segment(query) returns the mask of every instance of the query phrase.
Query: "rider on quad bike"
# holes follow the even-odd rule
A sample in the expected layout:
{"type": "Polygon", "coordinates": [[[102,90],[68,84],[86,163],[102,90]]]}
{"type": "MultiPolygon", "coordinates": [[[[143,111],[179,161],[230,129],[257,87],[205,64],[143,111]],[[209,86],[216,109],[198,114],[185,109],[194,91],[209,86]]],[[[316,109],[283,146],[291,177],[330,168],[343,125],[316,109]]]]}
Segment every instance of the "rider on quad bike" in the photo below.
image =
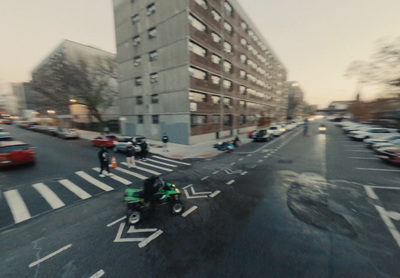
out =
{"type": "Polygon", "coordinates": [[[143,197],[147,205],[147,206],[152,205],[152,204],[156,197],[155,195],[159,190],[162,186],[162,184],[159,180],[159,177],[155,176],[151,176],[151,177],[145,180],[144,179],[143,188],[143,197]]]}

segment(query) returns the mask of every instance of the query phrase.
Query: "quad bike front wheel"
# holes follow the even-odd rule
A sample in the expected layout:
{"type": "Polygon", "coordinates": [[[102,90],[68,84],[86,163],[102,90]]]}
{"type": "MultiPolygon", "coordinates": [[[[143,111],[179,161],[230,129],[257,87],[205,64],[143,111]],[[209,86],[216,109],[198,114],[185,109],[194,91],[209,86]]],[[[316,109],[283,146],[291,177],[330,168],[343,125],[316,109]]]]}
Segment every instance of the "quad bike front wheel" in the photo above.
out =
{"type": "Polygon", "coordinates": [[[134,225],[140,222],[142,218],[142,214],[139,210],[129,209],[127,215],[127,223],[130,225],[134,225]]]}
{"type": "Polygon", "coordinates": [[[176,201],[171,202],[170,206],[170,210],[171,214],[175,215],[179,215],[183,213],[185,209],[183,202],[179,200],[174,200],[176,201]]]}

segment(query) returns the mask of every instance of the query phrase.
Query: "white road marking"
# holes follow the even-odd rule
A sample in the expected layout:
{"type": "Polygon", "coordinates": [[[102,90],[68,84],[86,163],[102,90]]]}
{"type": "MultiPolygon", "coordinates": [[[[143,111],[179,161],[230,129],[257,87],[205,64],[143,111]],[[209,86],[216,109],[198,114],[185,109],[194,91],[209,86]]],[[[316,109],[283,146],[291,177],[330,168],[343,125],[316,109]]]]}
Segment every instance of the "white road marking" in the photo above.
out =
{"type": "Polygon", "coordinates": [[[350,159],[354,159],[369,160],[378,160],[378,158],[364,157],[349,157],[350,159]]]}
{"type": "Polygon", "coordinates": [[[388,169],[371,168],[355,168],[358,170],[374,171],[390,172],[400,172],[400,170],[388,169]]]}
{"type": "Polygon", "coordinates": [[[214,172],[211,174],[216,174],[220,171],[219,170],[214,172]]]}
{"type": "Polygon", "coordinates": [[[191,213],[199,207],[196,206],[194,206],[192,207],[188,210],[183,213],[182,216],[185,217],[191,213]]]}
{"type": "MultiPolygon", "coordinates": [[[[112,191],[113,189],[113,188],[104,183],[99,181],[95,179],[89,175],[82,171],[79,171],[75,173],[80,176],[82,178],[91,183],[97,187],[105,191],[112,191]]],[[[116,167],[115,169],[117,169],[116,167]]]]}
{"type": "Polygon", "coordinates": [[[243,159],[244,158],[240,158],[239,160],[238,158],[238,161],[242,161],[243,159]]]}
{"type": "Polygon", "coordinates": [[[265,158],[265,159],[269,157],[269,155],[267,155],[263,157],[265,158]]]}
{"type": "Polygon", "coordinates": [[[70,181],[66,179],[64,179],[59,181],[62,185],[68,189],[80,198],[83,199],[87,199],[91,197],[91,195],[76,185],[70,181]]]}
{"type": "Polygon", "coordinates": [[[100,270],[88,278],[98,278],[102,277],[105,273],[102,269],[100,270]]]}
{"type": "Polygon", "coordinates": [[[192,184],[190,184],[182,188],[183,190],[187,188],[192,186],[192,184]]]}
{"type": "Polygon", "coordinates": [[[384,208],[376,205],[374,205],[381,217],[383,221],[389,230],[396,242],[399,247],[400,247],[400,235],[394,224],[392,222],[388,216],[388,214],[384,208]]]}
{"type": "MultiPolygon", "coordinates": [[[[206,198],[209,197],[205,195],[195,196],[189,196],[189,194],[187,190],[185,188],[184,191],[187,199],[191,199],[202,198],[206,198]]],[[[193,187],[191,187],[192,189],[193,192],[193,187]]]]}
{"type": "Polygon", "coordinates": [[[208,178],[210,176],[206,176],[201,179],[202,180],[204,180],[208,178]]]}
{"type": "Polygon", "coordinates": [[[248,154],[247,156],[252,156],[252,154],[248,154]]]}
{"type": "Polygon", "coordinates": [[[261,160],[258,160],[259,163],[263,162],[263,160],[259,159],[261,160]]]}
{"type": "Polygon", "coordinates": [[[229,185],[235,182],[235,180],[231,180],[226,183],[227,184],[229,185]]]}
{"type": "Polygon", "coordinates": [[[125,226],[125,223],[121,223],[115,239],[114,238],[114,242],[133,242],[142,241],[146,238],[121,238],[123,230],[125,226]]]}
{"type": "Polygon", "coordinates": [[[180,161],[176,161],[171,159],[163,158],[165,157],[156,156],[152,156],[155,158],[161,159],[167,161],[168,161],[179,164],[186,165],[192,165],[189,163],[182,162],[180,161]]]}
{"type": "Polygon", "coordinates": [[[4,195],[12,214],[14,219],[14,222],[17,223],[24,221],[30,218],[31,218],[31,216],[26,206],[26,205],[18,191],[18,190],[14,189],[9,191],[4,192],[4,195]]]}
{"type": "Polygon", "coordinates": [[[126,219],[126,216],[125,216],[117,220],[115,220],[115,221],[108,224],[107,223],[107,227],[110,227],[117,223],[120,223],[118,222],[122,221],[126,219]]]}
{"type": "MultiPolygon", "coordinates": [[[[161,175],[162,173],[155,171],[145,168],[144,168],[137,166],[136,166],[135,170],[136,169],[150,173],[156,175],[161,175]]],[[[120,163],[124,165],[127,166],[127,163],[125,162],[120,163]]]]}
{"type": "Polygon", "coordinates": [[[178,167],[178,166],[171,164],[163,162],[162,162],[152,159],[149,158],[145,160],[150,161],[160,164],[167,166],[174,167],[178,167]]]}
{"type": "Polygon", "coordinates": [[[128,170],[118,167],[116,168],[114,168],[114,169],[127,174],[130,175],[131,175],[140,179],[143,180],[147,179],[148,178],[142,175],[128,170]]]}
{"type": "MultiPolygon", "coordinates": [[[[128,180],[114,174],[112,174],[114,175],[109,177],[125,185],[129,185],[133,183],[132,182],[128,180]]],[[[100,168],[96,167],[92,169],[96,171],[99,172],[100,170],[100,168]]]]}
{"type": "Polygon", "coordinates": [[[235,165],[235,162],[233,162],[230,164],[231,166],[235,165]]]}
{"type": "Polygon", "coordinates": [[[247,171],[243,171],[240,175],[246,175],[248,172],[247,171]]]}
{"type": "Polygon", "coordinates": [[[65,206],[64,202],[48,187],[43,183],[39,183],[31,185],[43,196],[43,197],[53,209],[56,209],[65,206]]]}
{"type": "Polygon", "coordinates": [[[206,194],[210,194],[213,192],[195,192],[193,187],[191,187],[192,194],[195,195],[206,194]]]}
{"type": "Polygon", "coordinates": [[[130,227],[127,232],[128,233],[138,233],[151,232],[155,232],[159,229],[155,228],[141,229],[135,229],[135,227],[134,226],[130,226],[130,227]]]}
{"type": "Polygon", "coordinates": [[[164,170],[170,172],[174,171],[173,170],[168,168],[163,167],[151,164],[140,161],[136,161],[136,163],[138,163],[148,166],[159,169],[164,170]]]}
{"type": "Polygon", "coordinates": [[[54,252],[34,262],[29,265],[29,269],[30,268],[37,265],[46,260],[66,250],[72,246],[72,244],[68,244],[70,245],[65,246],[54,252]]]}
{"type": "Polygon", "coordinates": [[[209,196],[209,197],[213,198],[219,194],[220,193],[222,192],[218,190],[216,191],[209,196]]]}
{"type": "Polygon", "coordinates": [[[375,193],[373,189],[374,188],[372,188],[368,186],[364,186],[365,189],[368,196],[369,197],[372,199],[378,200],[379,198],[375,193]]]}
{"type": "Polygon", "coordinates": [[[141,248],[145,247],[145,246],[153,240],[155,239],[163,233],[163,231],[162,230],[158,230],[158,231],[154,233],[150,236],[144,240],[139,243],[138,246],[141,248]]]}

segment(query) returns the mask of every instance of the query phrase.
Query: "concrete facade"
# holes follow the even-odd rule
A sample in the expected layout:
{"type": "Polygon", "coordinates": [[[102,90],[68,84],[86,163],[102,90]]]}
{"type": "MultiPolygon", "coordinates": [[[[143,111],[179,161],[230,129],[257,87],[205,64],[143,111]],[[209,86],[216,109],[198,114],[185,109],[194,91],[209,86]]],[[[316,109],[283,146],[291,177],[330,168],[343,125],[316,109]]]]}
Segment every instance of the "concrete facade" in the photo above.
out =
{"type": "Polygon", "coordinates": [[[304,93],[298,81],[288,81],[286,83],[288,94],[288,118],[291,119],[302,118],[304,115],[304,107],[305,109],[304,100],[304,93]]]}
{"type": "Polygon", "coordinates": [[[142,134],[153,140],[159,140],[165,131],[172,142],[182,144],[193,144],[198,142],[231,136],[255,128],[261,114],[266,115],[271,123],[282,121],[287,112],[287,92],[284,86],[287,74],[284,67],[252,22],[236,1],[169,0],[114,0],[114,7],[120,98],[121,124],[121,133],[128,135],[142,134]]]}

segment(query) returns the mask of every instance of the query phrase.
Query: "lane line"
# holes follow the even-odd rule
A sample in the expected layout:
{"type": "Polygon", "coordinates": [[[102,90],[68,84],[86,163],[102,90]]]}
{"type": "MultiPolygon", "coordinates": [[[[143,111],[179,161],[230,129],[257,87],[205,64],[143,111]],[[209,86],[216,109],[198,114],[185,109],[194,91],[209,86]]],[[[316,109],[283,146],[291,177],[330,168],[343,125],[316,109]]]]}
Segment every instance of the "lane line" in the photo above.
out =
{"type": "Polygon", "coordinates": [[[65,206],[65,204],[50,188],[43,183],[38,183],[32,185],[42,196],[48,203],[53,209],[56,209],[65,206]]]}
{"type": "Polygon", "coordinates": [[[261,159],[257,161],[260,163],[264,161],[261,159]]]}
{"type": "Polygon", "coordinates": [[[220,193],[222,192],[218,190],[216,191],[210,195],[208,196],[212,198],[213,198],[219,194],[220,193]]]}
{"type": "Polygon", "coordinates": [[[216,174],[220,171],[219,170],[214,172],[211,174],[216,174]]]}
{"type": "Polygon", "coordinates": [[[88,278],[98,278],[102,277],[105,273],[102,269],[100,270],[88,278]]]}
{"type": "Polygon", "coordinates": [[[400,235],[394,224],[392,222],[388,216],[388,214],[384,208],[376,205],[374,205],[381,217],[383,221],[389,230],[396,242],[399,247],[400,247],[400,235]]]}
{"type": "Polygon", "coordinates": [[[206,176],[201,179],[202,180],[204,180],[208,178],[210,176],[206,176]]]}
{"type": "Polygon", "coordinates": [[[72,244],[68,244],[70,245],[65,246],[54,252],[34,262],[29,265],[29,269],[30,268],[37,265],[46,260],[66,250],[72,246],[72,244]]]}
{"type": "Polygon", "coordinates": [[[147,158],[146,161],[149,161],[157,163],[163,165],[173,167],[177,167],[179,166],[163,162],[158,161],[153,159],[147,158]]]}
{"type": "Polygon", "coordinates": [[[235,180],[231,180],[226,183],[227,184],[229,185],[235,182],[235,180]]]}
{"type": "Polygon", "coordinates": [[[182,188],[183,190],[194,185],[190,184],[182,188]]]}
{"type": "Polygon", "coordinates": [[[235,162],[233,162],[230,164],[231,166],[235,165],[235,162]]]}
{"type": "Polygon", "coordinates": [[[199,207],[196,206],[194,206],[192,207],[181,215],[184,217],[185,217],[194,211],[199,207]]]}
{"type": "MultiPolygon", "coordinates": [[[[114,174],[112,174],[114,175],[109,177],[125,185],[129,185],[133,183],[132,182],[128,180],[114,174]]],[[[100,170],[100,168],[96,167],[92,169],[96,171],[97,172],[101,171],[100,170]]]]}
{"type": "MultiPolygon", "coordinates": [[[[90,183],[101,189],[105,191],[112,191],[113,189],[113,188],[104,183],[99,181],[82,171],[77,171],[76,174],[90,183]]],[[[116,167],[115,169],[117,169],[116,167]]]]}
{"type": "Polygon", "coordinates": [[[67,179],[64,179],[59,181],[59,183],[60,183],[69,190],[80,198],[83,199],[87,199],[93,196],[91,196],[91,195],[67,179]]]}
{"type": "Polygon", "coordinates": [[[241,175],[245,175],[249,172],[245,171],[240,174],[241,175]]]}
{"type": "Polygon", "coordinates": [[[238,161],[242,161],[243,159],[244,158],[240,158],[239,160],[238,158],[238,161]]]}
{"type": "Polygon", "coordinates": [[[14,189],[3,193],[13,216],[15,224],[26,220],[30,218],[31,218],[31,216],[26,205],[18,191],[18,190],[14,189]]]}
{"type": "Polygon", "coordinates": [[[120,222],[121,221],[125,220],[126,218],[126,216],[125,216],[121,218],[116,220],[115,221],[108,224],[107,223],[107,227],[110,227],[120,222]]]}
{"type": "Polygon", "coordinates": [[[114,169],[124,173],[138,178],[142,180],[144,180],[148,178],[140,174],[127,170],[123,168],[117,167],[118,168],[114,168],[114,169]]]}
{"type": "Polygon", "coordinates": [[[368,186],[364,186],[365,189],[368,196],[369,197],[372,199],[379,200],[379,198],[375,193],[373,189],[374,188],[372,188],[368,186]]]}
{"type": "Polygon", "coordinates": [[[400,170],[388,169],[371,168],[355,168],[358,170],[374,171],[390,172],[400,172],[400,170]]]}
{"type": "Polygon", "coordinates": [[[186,165],[192,165],[189,163],[183,162],[170,159],[165,158],[163,157],[157,156],[153,156],[153,157],[167,161],[168,161],[179,164],[186,165]]]}
{"type": "Polygon", "coordinates": [[[139,243],[138,246],[141,248],[145,247],[145,246],[153,240],[155,239],[163,233],[163,231],[162,230],[158,230],[158,231],[154,233],[150,236],[144,240],[139,243]]]}
{"type": "Polygon", "coordinates": [[[144,165],[147,166],[163,170],[170,172],[174,171],[173,170],[168,168],[163,167],[151,164],[140,161],[136,161],[136,163],[139,163],[144,165]]]}

